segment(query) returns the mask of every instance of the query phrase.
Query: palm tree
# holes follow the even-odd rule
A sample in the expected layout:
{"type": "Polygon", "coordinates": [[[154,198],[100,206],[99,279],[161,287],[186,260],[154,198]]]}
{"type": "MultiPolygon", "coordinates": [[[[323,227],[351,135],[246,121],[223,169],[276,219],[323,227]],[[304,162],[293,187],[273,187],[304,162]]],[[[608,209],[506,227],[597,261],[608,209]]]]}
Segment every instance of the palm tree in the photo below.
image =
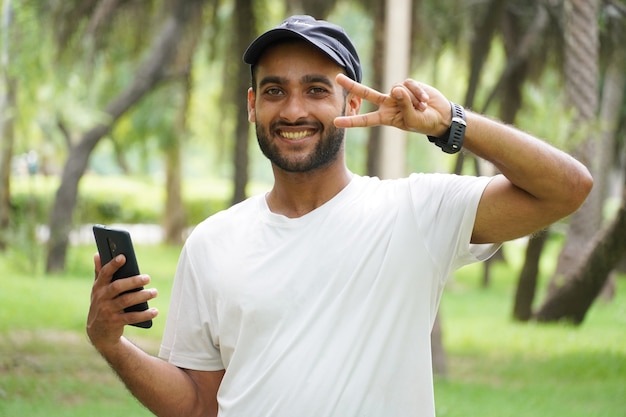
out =
{"type": "MultiPolygon", "coordinates": [[[[600,112],[601,125],[594,124],[592,140],[597,140],[598,146],[594,147],[585,143],[588,152],[587,156],[595,177],[596,194],[591,196],[591,200],[572,217],[570,234],[560,258],[561,266],[544,302],[536,314],[537,320],[544,321],[568,320],[578,324],[582,322],[589,308],[604,286],[610,273],[615,267],[626,251],[626,218],[626,183],[622,197],[622,206],[611,223],[599,233],[595,231],[601,229],[602,204],[607,193],[607,176],[619,158],[614,158],[615,140],[620,114],[618,109],[622,108],[624,101],[624,88],[626,81],[623,69],[626,62],[626,52],[623,47],[623,43],[626,39],[626,7],[616,2],[609,2],[603,14],[609,20],[603,25],[609,29],[611,36],[605,39],[604,45],[607,52],[606,67],[600,112]],[[575,249],[580,251],[577,255],[582,258],[576,263],[572,258],[575,249]],[[589,224],[597,224],[597,229],[592,230],[589,224]],[[589,242],[579,242],[585,236],[589,242]],[[600,216],[600,220],[595,220],[596,216],[600,216]]],[[[589,25],[589,15],[593,9],[593,4],[575,5],[579,8],[572,8],[569,12],[582,14],[576,18],[571,18],[571,22],[579,22],[580,26],[589,25]]],[[[575,102],[586,99],[584,90],[581,98],[577,95],[575,102]]],[[[592,118],[591,108],[585,113],[587,117],[592,118]]],[[[576,83],[572,83],[571,88],[583,88],[576,83]]],[[[569,94],[577,94],[573,91],[569,94]]]]}
{"type": "MultiPolygon", "coordinates": [[[[601,174],[602,167],[597,166],[597,156],[599,151],[596,146],[598,100],[599,58],[598,0],[572,0],[563,2],[564,20],[564,56],[565,90],[569,106],[576,110],[571,131],[571,138],[581,141],[575,155],[588,167],[595,179],[601,174]]],[[[603,197],[595,186],[584,205],[571,217],[570,228],[564,246],[560,255],[556,273],[551,285],[552,292],[577,266],[576,259],[587,250],[587,245],[601,225],[603,197]]]]}
{"type": "Polygon", "coordinates": [[[626,181],[623,188],[621,207],[610,225],[594,238],[591,251],[583,259],[580,267],[571,274],[566,282],[555,291],[549,293],[544,303],[536,314],[537,321],[546,322],[565,320],[575,324],[582,323],[589,309],[603,287],[609,274],[615,267],[626,251],[626,202],[626,181]]]}

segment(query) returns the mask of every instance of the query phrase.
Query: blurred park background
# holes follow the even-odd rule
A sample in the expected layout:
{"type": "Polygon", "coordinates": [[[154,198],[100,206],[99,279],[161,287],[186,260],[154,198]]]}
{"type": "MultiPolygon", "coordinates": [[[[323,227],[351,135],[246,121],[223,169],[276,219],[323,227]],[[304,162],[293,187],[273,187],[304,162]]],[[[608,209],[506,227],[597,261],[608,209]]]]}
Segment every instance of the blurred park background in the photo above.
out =
{"type": "MultiPolygon", "coordinates": [[[[287,14],[306,13],[343,25],[360,51],[365,84],[386,92],[390,65],[406,56],[406,75],[432,84],[456,102],[520,127],[573,154],[587,165],[595,178],[594,191],[578,212],[537,235],[505,244],[493,261],[460,269],[448,284],[432,339],[438,416],[626,416],[626,61],[626,0],[123,0],[0,0],[0,416],[147,416],[85,339],[84,328],[93,274],[91,224],[120,224],[132,232],[142,272],[150,274],[161,295],[153,304],[162,311],[152,330],[128,329],[128,336],[149,352],[156,354],[168,306],[169,291],[180,248],[189,230],[207,216],[272,186],[271,169],[258,149],[245,112],[250,69],[240,61],[246,46],[257,34],[279,23],[287,14]],[[407,39],[391,39],[391,32],[401,26],[407,29],[407,39]],[[405,10],[402,24],[388,17],[405,10]]],[[[492,168],[468,153],[446,156],[419,134],[391,142],[380,128],[349,130],[347,142],[348,164],[354,173],[386,177],[392,170],[492,175],[492,168]],[[401,150],[387,158],[389,144],[401,150]]]]}

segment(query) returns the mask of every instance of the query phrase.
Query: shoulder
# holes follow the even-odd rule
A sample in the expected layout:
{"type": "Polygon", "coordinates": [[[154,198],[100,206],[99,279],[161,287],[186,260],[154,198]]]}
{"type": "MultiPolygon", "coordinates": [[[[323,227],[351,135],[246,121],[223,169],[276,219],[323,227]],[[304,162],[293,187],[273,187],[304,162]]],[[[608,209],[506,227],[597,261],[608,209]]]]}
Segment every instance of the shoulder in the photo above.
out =
{"type": "Polygon", "coordinates": [[[198,239],[203,239],[206,235],[217,236],[228,233],[234,229],[233,228],[241,225],[258,217],[260,210],[260,202],[264,195],[256,195],[210,216],[200,223],[195,226],[188,239],[192,241],[198,239]]]}
{"type": "Polygon", "coordinates": [[[486,177],[466,176],[453,174],[437,173],[412,173],[407,177],[396,179],[388,179],[382,180],[376,177],[358,177],[359,188],[363,191],[386,194],[393,193],[404,193],[406,192],[424,194],[453,194],[471,192],[474,190],[481,192],[492,178],[486,177]]]}
{"type": "Polygon", "coordinates": [[[474,176],[438,173],[419,174],[415,173],[410,175],[407,179],[407,185],[411,190],[432,195],[448,195],[465,196],[477,194],[481,194],[492,178],[484,176],[474,176]]]}

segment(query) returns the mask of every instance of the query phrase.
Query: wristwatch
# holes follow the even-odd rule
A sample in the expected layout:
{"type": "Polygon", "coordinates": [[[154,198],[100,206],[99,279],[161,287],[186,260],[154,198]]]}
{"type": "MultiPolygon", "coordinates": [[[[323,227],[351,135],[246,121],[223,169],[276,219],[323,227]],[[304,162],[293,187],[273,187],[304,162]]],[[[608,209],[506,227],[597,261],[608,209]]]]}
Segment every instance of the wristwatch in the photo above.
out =
{"type": "Polygon", "coordinates": [[[451,154],[459,152],[462,148],[466,126],[464,107],[455,103],[451,102],[452,122],[450,126],[443,136],[436,137],[434,136],[427,136],[430,142],[441,148],[443,152],[451,154]]]}

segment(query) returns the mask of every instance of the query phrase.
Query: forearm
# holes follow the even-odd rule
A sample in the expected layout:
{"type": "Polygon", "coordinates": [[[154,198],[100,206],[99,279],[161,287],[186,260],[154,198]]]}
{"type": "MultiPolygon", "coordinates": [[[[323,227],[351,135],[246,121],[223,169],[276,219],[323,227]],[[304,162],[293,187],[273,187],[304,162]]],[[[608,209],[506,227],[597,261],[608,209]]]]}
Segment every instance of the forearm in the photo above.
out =
{"type": "Polygon", "coordinates": [[[136,398],[156,415],[160,417],[206,415],[200,411],[203,410],[202,397],[198,392],[197,387],[185,371],[167,362],[146,353],[126,339],[122,337],[116,347],[100,352],[136,398]]]}
{"type": "Polygon", "coordinates": [[[217,393],[224,371],[203,371],[183,370],[171,364],[149,355],[128,341],[123,335],[125,325],[155,318],[159,311],[153,308],[140,312],[121,312],[126,308],[152,299],[158,295],[155,289],[131,290],[145,286],[151,281],[148,275],[140,275],[112,281],[112,276],[125,262],[124,256],[118,256],[105,265],[101,265],[100,258],[96,253],[94,260],[96,278],[92,287],[91,302],[87,319],[86,332],[93,345],[117,373],[134,396],[158,416],[194,416],[213,417],[217,415],[217,393]]]}

